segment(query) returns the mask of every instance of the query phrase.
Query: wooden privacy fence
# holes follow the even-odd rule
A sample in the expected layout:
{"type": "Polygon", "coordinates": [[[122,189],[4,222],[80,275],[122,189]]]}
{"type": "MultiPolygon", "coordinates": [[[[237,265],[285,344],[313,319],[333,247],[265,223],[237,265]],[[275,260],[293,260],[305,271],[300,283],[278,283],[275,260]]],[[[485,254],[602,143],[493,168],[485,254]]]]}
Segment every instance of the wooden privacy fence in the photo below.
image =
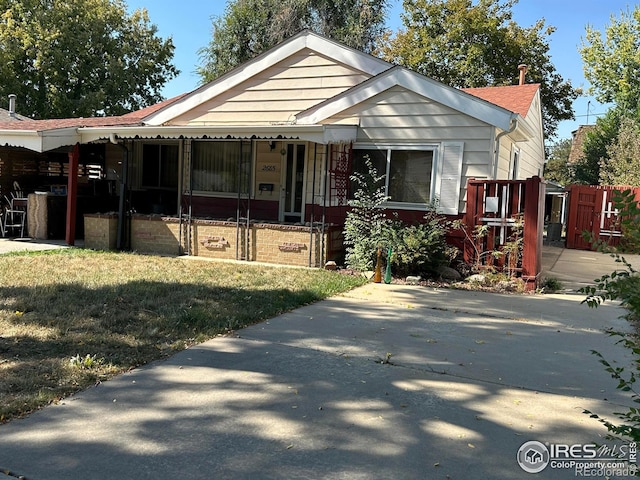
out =
{"type": "Polygon", "coordinates": [[[566,244],[567,248],[592,250],[592,244],[583,237],[583,232],[591,232],[595,240],[601,240],[612,246],[619,245],[621,234],[618,218],[618,212],[613,204],[612,196],[615,190],[633,190],[636,201],[640,201],[640,187],[618,186],[570,185],[567,189],[569,193],[569,203],[567,225],[566,244]]]}
{"type": "Polygon", "coordinates": [[[472,179],[468,181],[466,211],[463,220],[468,236],[464,249],[465,261],[486,268],[490,268],[521,277],[525,282],[528,291],[536,288],[541,268],[545,188],[545,183],[537,176],[524,180],[478,180],[472,179]],[[481,234],[474,234],[480,230],[481,234]]]}

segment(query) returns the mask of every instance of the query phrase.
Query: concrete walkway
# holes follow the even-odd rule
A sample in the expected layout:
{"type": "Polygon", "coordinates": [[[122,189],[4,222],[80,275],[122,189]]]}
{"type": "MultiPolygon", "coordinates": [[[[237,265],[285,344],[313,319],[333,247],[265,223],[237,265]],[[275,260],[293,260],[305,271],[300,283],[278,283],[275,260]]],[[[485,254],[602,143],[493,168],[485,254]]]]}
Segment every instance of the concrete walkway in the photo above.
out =
{"type": "MultiPolygon", "coordinates": [[[[594,280],[617,269],[625,269],[624,265],[616,261],[611,255],[602,253],[582,250],[575,250],[545,245],[542,254],[543,276],[553,277],[561,281],[567,293],[576,292],[580,288],[594,284],[594,280]]],[[[640,255],[622,255],[636,270],[640,270],[640,255]]]]}
{"type": "MultiPolygon", "coordinates": [[[[232,336],[217,338],[119,377],[24,418],[0,426],[0,469],[30,480],[95,479],[429,479],[499,479],[530,478],[515,462],[520,445],[529,440],[554,443],[604,443],[605,428],[581,412],[585,408],[609,416],[629,402],[589,350],[596,349],[619,366],[630,363],[625,351],[601,330],[607,327],[628,329],[614,304],[591,310],[581,304],[579,295],[514,296],[397,285],[370,284],[347,294],[311,305],[245,329],[232,336]]],[[[547,469],[531,479],[572,479],[573,471],[547,469]]]]}
{"type": "Polygon", "coordinates": [[[66,248],[71,248],[62,240],[33,240],[29,238],[20,239],[0,238],[0,254],[13,253],[11,252],[34,251],[39,251],[66,248]]]}

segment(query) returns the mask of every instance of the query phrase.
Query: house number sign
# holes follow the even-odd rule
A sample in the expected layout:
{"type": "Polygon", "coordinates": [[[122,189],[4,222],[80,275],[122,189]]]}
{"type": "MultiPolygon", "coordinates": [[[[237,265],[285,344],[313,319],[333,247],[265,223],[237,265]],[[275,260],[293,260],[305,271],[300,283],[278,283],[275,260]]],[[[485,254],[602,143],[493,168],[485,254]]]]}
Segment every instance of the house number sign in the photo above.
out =
{"type": "Polygon", "coordinates": [[[306,246],[305,244],[297,243],[286,242],[279,245],[279,250],[282,251],[294,252],[298,252],[305,248],[306,246]]]}
{"type": "Polygon", "coordinates": [[[229,244],[224,237],[214,236],[207,236],[200,240],[200,242],[205,248],[216,249],[222,249],[226,248],[229,244]]]}

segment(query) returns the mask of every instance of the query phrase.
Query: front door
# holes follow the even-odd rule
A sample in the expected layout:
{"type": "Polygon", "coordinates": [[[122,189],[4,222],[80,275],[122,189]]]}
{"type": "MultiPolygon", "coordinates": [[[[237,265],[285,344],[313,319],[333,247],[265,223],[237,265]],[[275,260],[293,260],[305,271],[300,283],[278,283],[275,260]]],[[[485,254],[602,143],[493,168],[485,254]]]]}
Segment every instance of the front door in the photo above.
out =
{"type": "Polygon", "coordinates": [[[303,206],[304,182],[306,158],[306,144],[288,143],[286,146],[286,154],[283,159],[283,164],[282,168],[283,176],[280,212],[280,221],[289,222],[301,222],[303,219],[303,206]]]}

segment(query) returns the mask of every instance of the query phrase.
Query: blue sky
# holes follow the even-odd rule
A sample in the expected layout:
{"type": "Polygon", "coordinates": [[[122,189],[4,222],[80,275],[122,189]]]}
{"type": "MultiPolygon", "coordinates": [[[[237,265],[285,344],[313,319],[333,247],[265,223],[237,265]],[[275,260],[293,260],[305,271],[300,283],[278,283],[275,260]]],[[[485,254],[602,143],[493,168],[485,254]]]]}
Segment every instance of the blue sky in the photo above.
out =
{"type": "MultiPolygon", "coordinates": [[[[551,36],[550,47],[551,58],[558,72],[566,79],[570,79],[574,87],[589,88],[583,75],[582,62],[578,49],[587,24],[601,31],[610,23],[611,15],[620,16],[620,12],[628,8],[630,2],[617,0],[521,0],[513,9],[514,20],[524,27],[532,26],[538,19],[544,18],[547,24],[556,27],[556,32],[551,36]]],[[[168,98],[192,90],[200,84],[195,69],[199,62],[197,51],[208,43],[211,33],[211,17],[223,15],[226,2],[219,0],[210,1],[190,0],[125,0],[131,11],[142,7],[148,10],[151,22],[157,25],[161,36],[173,38],[175,49],[174,63],[181,72],[180,76],[168,83],[163,91],[164,96],[168,98]]],[[[592,124],[597,115],[606,112],[606,107],[599,105],[593,97],[582,96],[574,104],[576,120],[562,122],[559,127],[558,138],[571,138],[571,132],[581,124],[587,124],[587,108],[589,112],[588,121],[592,124]]],[[[394,30],[401,26],[400,15],[402,8],[402,0],[391,0],[391,10],[387,25],[394,30]]]]}

